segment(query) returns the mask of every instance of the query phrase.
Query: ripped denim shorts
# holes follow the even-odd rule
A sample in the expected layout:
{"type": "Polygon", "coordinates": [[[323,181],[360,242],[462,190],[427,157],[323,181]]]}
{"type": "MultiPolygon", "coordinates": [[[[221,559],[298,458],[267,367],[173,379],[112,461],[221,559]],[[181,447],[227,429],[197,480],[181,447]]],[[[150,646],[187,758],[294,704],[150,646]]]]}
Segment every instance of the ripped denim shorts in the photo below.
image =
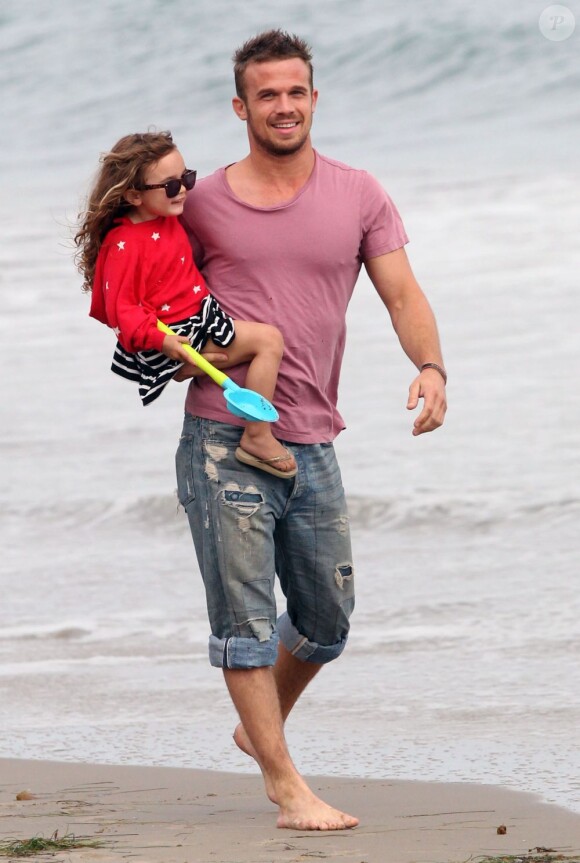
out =
{"type": "Polygon", "coordinates": [[[244,428],[186,414],[176,458],[178,497],[187,514],[205,588],[211,632],[209,650],[211,664],[218,667],[247,668],[273,665],[276,659],[279,639],[297,659],[325,664],[340,655],[346,643],[354,600],[354,581],[348,516],[339,468],[332,444],[294,444],[282,441],[292,451],[298,466],[298,474],[290,480],[278,478],[258,469],[239,463],[234,454],[244,428]],[[286,599],[286,610],[278,617],[274,589],[276,575],[286,599]]]}

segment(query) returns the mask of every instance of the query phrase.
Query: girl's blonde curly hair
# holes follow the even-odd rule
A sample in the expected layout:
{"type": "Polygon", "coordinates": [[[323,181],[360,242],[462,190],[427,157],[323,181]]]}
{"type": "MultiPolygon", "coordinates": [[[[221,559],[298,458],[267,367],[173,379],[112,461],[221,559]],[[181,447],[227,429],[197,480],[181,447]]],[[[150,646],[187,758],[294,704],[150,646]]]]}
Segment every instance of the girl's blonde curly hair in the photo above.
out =
{"type": "Polygon", "coordinates": [[[120,139],[110,151],[101,156],[101,166],[87,200],[86,209],[78,215],[78,230],[74,237],[76,247],[75,262],[83,278],[83,291],[92,291],[96,263],[99,251],[106,235],[111,229],[118,218],[128,212],[132,206],[124,197],[129,190],[138,189],[144,185],[147,168],[177,148],[169,131],[130,134],[120,139]]]}

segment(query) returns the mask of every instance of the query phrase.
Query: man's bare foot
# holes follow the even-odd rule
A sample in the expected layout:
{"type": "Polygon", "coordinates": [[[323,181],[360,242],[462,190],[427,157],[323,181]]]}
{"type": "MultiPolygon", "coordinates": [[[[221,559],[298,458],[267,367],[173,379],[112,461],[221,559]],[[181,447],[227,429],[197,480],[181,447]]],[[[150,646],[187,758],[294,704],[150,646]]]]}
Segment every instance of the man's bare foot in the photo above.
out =
{"type": "Polygon", "coordinates": [[[276,469],[283,472],[293,472],[296,468],[295,459],[288,449],[277,440],[271,432],[268,423],[251,423],[245,430],[240,441],[240,446],[244,451],[261,460],[277,459],[274,463],[276,469]],[[255,426],[259,426],[259,430],[255,432],[255,426]]]}
{"type": "Polygon", "coordinates": [[[299,830],[330,831],[351,829],[359,825],[359,820],[355,817],[331,807],[315,795],[300,777],[296,787],[288,794],[281,793],[277,796],[285,802],[279,805],[280,813],[277,820],[277,827],[282,828],[299,830]]]}
{"type": "MultiPolygon", "coordinates": [[[[357,818],[333,808],[316,796],[301,778],[298,778],[297,787],[292,789],[288,794],[276,790],[276,784],[270,780],[266,772],[262,770],[267,795],[272,802],[279,806],[280,811],[277,822],[278,828],[305,830],[319,830],[328,831],[350,829],[356,827],[359,822],[357,818]],[[284,800],[283,804],[279,803],[280,799],[284,800]]],[[[247,736],[243,726],[240,722],[234,732],[233,738],[240,750],[251,757],[260,765],[255,751],[247,736]]]]}

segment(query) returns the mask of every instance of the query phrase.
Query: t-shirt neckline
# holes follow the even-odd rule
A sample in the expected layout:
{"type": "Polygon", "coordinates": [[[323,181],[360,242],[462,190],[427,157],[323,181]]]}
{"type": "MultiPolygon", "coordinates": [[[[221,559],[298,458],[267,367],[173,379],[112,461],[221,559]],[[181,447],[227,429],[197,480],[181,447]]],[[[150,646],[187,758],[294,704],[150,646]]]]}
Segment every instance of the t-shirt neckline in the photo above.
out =
{"type": "Polygon", "coordinates": [[[284,209],[294,204],[307,190],[313,181],[318,168],[318,155],[316,150],[313,150],[314,156],[314,164],[310,175],[305,183],[296,193],[292,198],[275,205],[265,206],[258,206],[245,201],[237,196],[233,191],[227,179],[226,172],[228,167],[236,163],[230,163],[220,169],[221,179],[228,195],[238,204],[256,211],[269,212],[284,209]]]}

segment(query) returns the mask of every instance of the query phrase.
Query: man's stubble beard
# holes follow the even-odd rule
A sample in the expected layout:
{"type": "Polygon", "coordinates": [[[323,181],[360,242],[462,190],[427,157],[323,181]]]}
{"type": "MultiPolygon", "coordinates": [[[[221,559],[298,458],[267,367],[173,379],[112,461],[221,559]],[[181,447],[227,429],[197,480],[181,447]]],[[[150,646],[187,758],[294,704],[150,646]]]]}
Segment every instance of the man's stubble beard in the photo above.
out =
{"type": "Polygon", "coordinates": [[[250,136],[257,145],[269,155],[279,157],[292,156],[301,150],[308,142],[312,123],[310,123],[306,134],[293,144],[283,145],[278,145],[269,139],[262,136],[256,133],[251,117],[248,112],[246,120],[250,136]]]}
{"type": "Polygon", "coordinates": [[[292,145],[284,147],[280,147],[269,141],[265,141],[256,139],[257,143],[270,155],[281,157],[292,156],[301,150],[306,144],[306,139],[301,140],[292,145]]]}

